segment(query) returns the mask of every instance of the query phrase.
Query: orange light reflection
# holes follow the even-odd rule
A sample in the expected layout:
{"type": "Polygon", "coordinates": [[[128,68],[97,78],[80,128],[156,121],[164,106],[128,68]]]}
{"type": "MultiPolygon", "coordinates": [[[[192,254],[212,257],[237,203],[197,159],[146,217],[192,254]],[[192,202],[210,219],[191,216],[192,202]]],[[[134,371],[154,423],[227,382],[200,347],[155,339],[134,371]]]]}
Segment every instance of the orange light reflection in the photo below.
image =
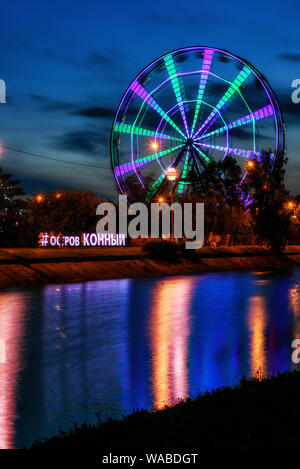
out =
{"type": "Polygon", "coordinates": [[[150,322],[153,369],[153,374],[152,378],[153,382],[154,408],[163,408],[166,404],[170,404],[179,399],[185,398],[188,394],[188,372],[187,368],[188,350],[188,340],[190,333],[190,319],[189,312],[194,280],[190,279],[177,279],[173,280],[167,280],[160,283],[154,293],[154,305],[150,322]]]}
{"type": "Polygon", "coordinates": [[[24,310],[25,301],[22,294],[18,293],[6,293],[0,295],[0,339],[5,350],[5,355],[1,356],[5,359],[0,362],[0,449],[10,449],[14,447],[15,422],[17,418],[16,405],[16,399],[18,376],[22,365],[21,361],[21,357],[23,338],[24,310]]]}
{"type": "Polygon", "coordinates": [[[265,335],[266,327],[266,307],[264,297],[257,296],[250,298],[248,317],[248,323],[250,334],[250,369],[251,375],[260,378],[264,377],[267,373],[266,341],[265,335]]]}

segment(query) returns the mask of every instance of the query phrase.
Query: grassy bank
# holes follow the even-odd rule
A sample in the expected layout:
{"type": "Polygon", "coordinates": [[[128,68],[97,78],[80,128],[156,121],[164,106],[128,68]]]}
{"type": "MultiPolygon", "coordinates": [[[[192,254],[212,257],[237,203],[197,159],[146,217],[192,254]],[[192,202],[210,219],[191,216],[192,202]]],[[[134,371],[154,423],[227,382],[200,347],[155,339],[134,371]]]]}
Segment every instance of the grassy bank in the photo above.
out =
{"type": "Polygon", "coordinates": [[[193,400],[189,399],[159,411],[150,411],[143,410],[133,413],[119,421],[113,420],[93,426],[85,425],[73,429],[66,433],[62,433],[48,440],[34,442],[33,448],[96,448],[104,450],[118,448],[131,450],[185,448],[212,448],[221,447],[244,448],[265,447],[276,448],[281,447],[300,448],[300,400],[300,371],[282,374],[261,381],[253,380],[242,380],[239,386],[222,388],[199,396],[193,400]]]}
{"type": "Polygon", "coordinates": [[[19,286],[28,286],[55,283],[66,283],[98,280],[163,276],[193,274],[220,271],[256,269],[264,270],[283,269],[300,265],[300,246],[289,246],[282,255],[274,255],[266,248],[252,247],[234,247],[204,248],[186,257],[182,255],[177,262],[162,261],[146,258],[142,254],[140,248],[99,248],[58,250],[54,249],[0,249],[0,288],[19,286]]]}

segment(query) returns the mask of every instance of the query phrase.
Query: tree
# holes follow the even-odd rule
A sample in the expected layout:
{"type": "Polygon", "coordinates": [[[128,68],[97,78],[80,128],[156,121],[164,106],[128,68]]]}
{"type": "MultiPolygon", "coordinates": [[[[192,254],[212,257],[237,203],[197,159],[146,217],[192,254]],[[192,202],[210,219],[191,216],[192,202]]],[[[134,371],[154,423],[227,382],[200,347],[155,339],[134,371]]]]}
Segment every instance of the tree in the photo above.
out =
{"type": "Polygon", "coordinates": [[[262,153],[260,160],[253,160],[251,169],[249,168],[247,175],[242,185],[242,189],[249,195],[249,206],[254,222],[255,232],[262,243],[265,243],[274,249],[281,251],[284,247],[288,239],[290,226],[290,215],[285,209],[285,204],[289,194],[285,187],[284,180],[287,158],[282,154],[277,155],[275,161],[270,150],[269,151],[262,153]]]}
{"type": "Polygon", "coordinates": [[[192,182],[192,190],[191,197],[205,203],[205,238],[215,234],[226,237],[227,241],[231,244],[249,244],[252,238],[251,227],[251,214],[247,212],[244,203],[244,195],[241,188],[242,171],[236,160],[229,156],[223,161],[209,163],[202,173],[200,179],[194,178],[194,182],[192,182]]]}
{"type": "Polygon", "coordinates": [[[92,191],[78,190],[67,190],[63,189],[55,192],[51,191],[47,193],[39,194],[35,194],[27,200],[26,227],[25,225],[24,234],[27,246],[36,246],[38,238],[39,232],[51,232],[60,233],[68,235],[78,235],[86,231],[95,231],[96,225],[98,218],[96,215],[96,209],[101,200],[92,191]]]}
{"type": "Polygon", "coordinates": [[[21,232],[22,218],[26,204],[25,200],[21,198],[24,194],[23,189],[19,187],[20,181],[11,179],[13,174],[3,173],[0,166],[0,243],[1,247],[14,246],[18,244],[20,232],[21,232]]]}

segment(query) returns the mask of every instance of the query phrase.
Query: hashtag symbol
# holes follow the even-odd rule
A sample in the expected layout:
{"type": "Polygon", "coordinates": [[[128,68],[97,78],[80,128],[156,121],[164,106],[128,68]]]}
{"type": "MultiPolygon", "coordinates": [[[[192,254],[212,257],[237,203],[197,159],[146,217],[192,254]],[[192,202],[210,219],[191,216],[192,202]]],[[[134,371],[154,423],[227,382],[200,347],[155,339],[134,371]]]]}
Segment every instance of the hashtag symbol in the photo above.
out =
{"type": "Polygon", "coordinates": [[[39,238],[39,239],[38,243],[40,247],[44,247],[48,245],[49,240],[49,236],[48,233],[40,233],[39,238]]]}

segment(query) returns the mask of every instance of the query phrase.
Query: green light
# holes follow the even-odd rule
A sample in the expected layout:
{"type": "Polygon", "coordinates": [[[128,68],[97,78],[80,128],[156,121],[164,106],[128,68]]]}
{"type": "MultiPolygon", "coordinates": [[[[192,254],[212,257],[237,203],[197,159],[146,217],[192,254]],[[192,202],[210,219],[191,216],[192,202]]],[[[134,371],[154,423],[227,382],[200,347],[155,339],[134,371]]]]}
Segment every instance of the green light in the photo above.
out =
{"type": "Polygon", "coordinates": [[[173,88],[180,110],[187,135],[189,136],[189,132],[185,114],[183,103],[183,99],[184,91],[183,82],[181,79],[181,87],[180,85],[175,66],[173,59],[171,54],[168,54],[164,59],[167,70],[170,77],[173,88]]]}
{"type": "Polygon", "coordinates": [[[144,166],[148,164],[156,159],[166,155],[174,151],[175,151],[183,146],[183,144],[176,146],[169,149],[163,150],[157,153],[145,156],[134,161],[133,165],[130,161],[130,163],[120,165],[115,167],[115,174],[118,176],[125,174],[134,170],[133,166],[136,168],[139,169],[139,167],[144,166]]]}
{"type": "Polygon", "coordinates": [[[114,131],[122,133],[125,133],[135,135],[154,136],[152,137],[164,138],[169,140],[180,141],[184,142],[184,139],[175,137],[171,137],[171,136],[146,129],[131,125],[116,122],[114,126],[114,131]]]}
{"type": "Polygon", "coordinates": [[[204,153],[198,148],[195,145],[194,149],[195,148],[199,154],[207,163],[211,163],[212,161],[212,159],[211,159],[204,153]]]}
{"type": "Polygon", "coordinates": [[[189,153],[187,153],[186,156],[183,169],[181,176],[181,180],[179,181],[178,188],[178,194],[181,195],[182,195],[183,190],[186,183],[187,182],[182,182],[183,179],[186,179],[187,171],[189,160],[189,153]]]}

